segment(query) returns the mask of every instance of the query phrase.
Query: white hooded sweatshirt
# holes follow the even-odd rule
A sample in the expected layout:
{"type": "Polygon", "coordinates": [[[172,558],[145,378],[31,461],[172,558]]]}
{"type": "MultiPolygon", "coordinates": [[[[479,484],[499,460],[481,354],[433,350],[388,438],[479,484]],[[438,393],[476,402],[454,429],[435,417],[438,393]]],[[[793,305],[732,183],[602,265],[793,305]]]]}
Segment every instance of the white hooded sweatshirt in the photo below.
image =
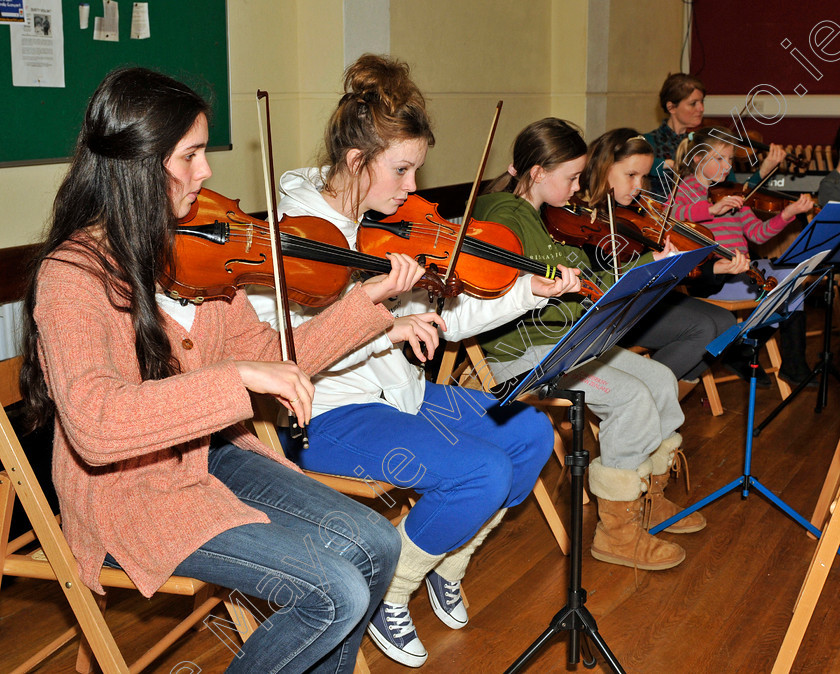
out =
{"type": "MultiPolygon", "coordinates": [[[[316,390],[313,405],[313,417],[338,407],[350,404],[376,403],[387,404],[410,414],[417,414],[424,399],[425,380],[422,369],[410,364],[402,352],[402,344],[393,345],[387,334],[383,333],[312,378],[316,390]]],[[[462,295],[447,300],[441,315],[449,329],[442,336],[448,341],[458,341],[504,324],[527,311],[543,306],[548,300],[532,295],[529,275],[522,275],[505,296],[492,300],[481,300],[462,295]]],[[[285,173],[281,178],[279,212],[290,216],[311,215],[325,219],[336,225],[345,236],[351,248],[355,248],[357,223],[334,210],[320,195],[324,184],[320,168],[305,168],[285,173]]],[[[415,290],[382,302],[396,317],[433,311],[426,290],[415,290]]],[[[261,320],[270,322],[272,326],[277,327],[276,303],[272,292],[262,288],[249,288],[249,297],[261,320]]],[[[310,319],[321,310],[292,304],[292,321],[295,326],[310,319]]]]}

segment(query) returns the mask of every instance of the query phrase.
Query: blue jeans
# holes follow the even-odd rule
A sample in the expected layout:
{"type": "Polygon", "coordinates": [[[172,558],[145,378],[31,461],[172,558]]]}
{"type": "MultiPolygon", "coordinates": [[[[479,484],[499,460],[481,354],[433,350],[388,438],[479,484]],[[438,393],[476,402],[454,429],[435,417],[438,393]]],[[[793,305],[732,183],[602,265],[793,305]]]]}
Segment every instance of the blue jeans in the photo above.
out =
{"type": "Polygon", "coordinates": [[[298,462],[307,469],[341,475],[367,477],[414,489],[421,497],[405,519],[407,537],[425,552],[435,555],[451,551],[466,543],[497,510],[516,505],[528,497],[553,448],[553,431],[545,414],[521,403],[500,407],[490,394],[465,388],[426,383],[424,403],[417,415],[402,412],[386,404],[375,403],[344,406],[319,415],[311,421],[308,432],[310,447],[296,455],[298,462]]]}
{"type": "Polygon", "coordinates": [[[271,615],[262,615],[252,604],[251,611],[262,623],[241,648],[219,630],[213,630],[237,654],[226,671],[231,673],[318,672],[331,673],[352,672],[365,628],[389,585],[399,555],[400,541],[396,529],[377,513],[323,485],[265,457],[229,444],[209,450],[209,471],[245,503],[266,513],[272,522],[238,526],[217,535],[185,559],[176,569],[174,574],[194,577],[232,590],[231,599],[247,608],[249,603],[245,595],[268,600],[271,615]]]}

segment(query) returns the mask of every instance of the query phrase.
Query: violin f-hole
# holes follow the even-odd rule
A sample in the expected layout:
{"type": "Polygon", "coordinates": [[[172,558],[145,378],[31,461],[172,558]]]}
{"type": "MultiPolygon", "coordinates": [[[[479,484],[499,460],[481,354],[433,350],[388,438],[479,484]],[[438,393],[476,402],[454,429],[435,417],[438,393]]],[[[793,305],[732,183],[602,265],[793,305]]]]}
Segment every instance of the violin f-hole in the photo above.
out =
{"type": "Polygon", "coordinates": [[[267,260],[267,256],[263,253],[259,253],[259,260],[252,260],[237,258],[231,259],[225,262],[224,266],[226,273],[232,274],[233,272],[231,265],[236,264],[241,264],[259,266],[265,264],[267,260]]]}

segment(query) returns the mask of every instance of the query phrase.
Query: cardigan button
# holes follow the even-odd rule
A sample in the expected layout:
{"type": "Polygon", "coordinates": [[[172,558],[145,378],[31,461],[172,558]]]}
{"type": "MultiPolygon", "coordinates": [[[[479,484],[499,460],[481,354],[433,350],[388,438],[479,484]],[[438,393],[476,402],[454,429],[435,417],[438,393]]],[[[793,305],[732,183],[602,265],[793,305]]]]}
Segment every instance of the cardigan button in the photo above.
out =
{"type": "Polygon", "coordinates": [[[182,347],[186,350],[190,350],[194,347],[194,343],[188,338],[186,338],[182,340],[182,347]]]}

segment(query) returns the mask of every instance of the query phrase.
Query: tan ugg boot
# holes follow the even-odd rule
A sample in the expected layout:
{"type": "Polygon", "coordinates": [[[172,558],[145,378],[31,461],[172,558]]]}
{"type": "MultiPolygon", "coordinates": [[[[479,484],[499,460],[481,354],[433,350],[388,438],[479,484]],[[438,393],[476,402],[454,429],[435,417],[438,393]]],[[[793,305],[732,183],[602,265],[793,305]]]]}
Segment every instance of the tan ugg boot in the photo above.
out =
{"type": "MultiPolygon", "coordinates": [[[[642,495],[645,485],[639,472],[602,466],[599,456],[590,465],[590,489],[598,498],[598,510],[599,518],[591,550],[592,556],[601,561],[647,570],[664,570],[678,565],[685,559],[685,552],[680,546],[654,537],[642,527],[642,495]]],[[[650,463],[640,468],[644,472],[650,469],[650,463]]]]}
{"type": "MultiPolygon", "coordinates": [[[[677,459],[677,455],[682,439],[680,435],[676,433],[661,443],[660,447],[649,457],[652,468],[650,479],[650,486],[645,498],[647,510],[645,518],[645,524],[648,529],[656,526],[684,509],[665,497],[664,490],[668,483],[671,469],[677,459]]],[[[683,534],[696,532],[702,530],[706,525],[705,517],[699,512],[694,512],[673,524],[664,530],[669,533],[683,534]]]]}

